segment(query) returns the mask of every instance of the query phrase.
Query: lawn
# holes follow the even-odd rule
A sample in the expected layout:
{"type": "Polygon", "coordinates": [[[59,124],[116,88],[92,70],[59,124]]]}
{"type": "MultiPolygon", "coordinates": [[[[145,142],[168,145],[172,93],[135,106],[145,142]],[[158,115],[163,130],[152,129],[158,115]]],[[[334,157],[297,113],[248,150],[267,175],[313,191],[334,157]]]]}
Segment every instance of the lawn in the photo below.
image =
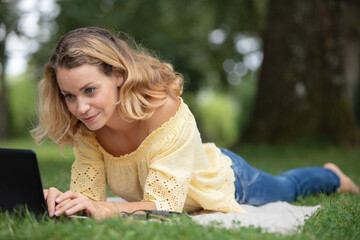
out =
{"type": "MultiPolygon", "coordinates": [[[[198,225],[186,217],[177,218],[166,222],[140,220],[129,218],[120,218],[110,219],[99,222],[89,219],[85,220],[51,219],[47,217],[38,221],[30,215],[23,217],[14,215],[0,214],[0,239],[144,239],[360,239],[360,197],[354,195],[334,194],[329,196],[321,195],[304,198],[293,204],[300,205],[312,205],[321,204],[323,207],[307,220],[304,227],[297,234],[289,235],[266,233],[260,229],[250,228],[238,228],[231,230],[222,229],[215,225],[206,227],[198,225]]],[[[305,143],[295,145],[283,146],[247,145],[234,150],[245,158],[251,165],[274,174],[296,167],[321,165],[329,161],[335,162],[349,175],[354,179],[356,183],[360,184],[360,149],[350,149],[334,147],[330,144],[320,143],[305,143]]],[[[70,169],[73,158],[71,148],[66,148],[63,154],[67,157],[62,157],[57,146],[51,143],[46,143],[41,146],[36,146],[31,139],[24,138],[0,142],[0,147],[33,149],[38,155],[40,170],[44,187],[56,186],[62,190],[66,190],[69,184],[70,176],[70,169]]]]}

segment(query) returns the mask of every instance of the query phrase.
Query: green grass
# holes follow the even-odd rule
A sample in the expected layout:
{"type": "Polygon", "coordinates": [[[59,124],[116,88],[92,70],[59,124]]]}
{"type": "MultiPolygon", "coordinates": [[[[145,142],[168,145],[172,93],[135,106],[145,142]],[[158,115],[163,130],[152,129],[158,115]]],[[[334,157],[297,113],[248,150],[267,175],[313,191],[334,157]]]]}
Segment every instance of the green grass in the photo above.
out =
{"type": "MultiPolygon", "coordinates": [[[[186,217],[177,218],[168,222],[149,221],[118,218],[105,220],[100,222],[90,219],[85,220],[51,219],[47,217],[38,220],[30,215],[20,217],[16,215],[0,214],[0,239],[131,239],[360,239],[360,197],[349,194],[334,194],[329,196],[323,195],[313,196],[301,199],[293,204],[300,205],[312,205],[321,204],[323,207],[307,220],[303,228],[296,234],[288,235],[269,233],[265,233],[260,229],[240,227],[232,230],[228,230],[217,227],[216,224],[207,227],[198,225],[186,217]]],[[[359,161],[360,149],[348,149],[335,147],[329,144],[312,143],[283,146],[247,145],[235,150],[253,166],[274,174],[296,167],[321,165],[329,161],[336,163],[359,184],[360,180],[360,165],[359,161]]],[[[64,152],[67,158],[62,157],[57,146],[51,143],[46,143],[40,147],[35,145],[31,139],[23,138],[4,142],[0,142],[0,147],[33,149],[37,153],[44,187],[56,186],[63,190],[68,188],[70,177],[70,169],[73,158],[71,148],[66,148],[64,152]]]]}

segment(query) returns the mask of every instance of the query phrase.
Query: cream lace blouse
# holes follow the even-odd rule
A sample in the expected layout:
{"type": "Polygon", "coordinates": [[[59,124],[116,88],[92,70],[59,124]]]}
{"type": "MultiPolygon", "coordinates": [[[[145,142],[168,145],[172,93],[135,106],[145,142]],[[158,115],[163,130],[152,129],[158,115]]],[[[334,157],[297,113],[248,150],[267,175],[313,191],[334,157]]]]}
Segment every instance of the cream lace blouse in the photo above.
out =
{"type": "Polygon", "coordinates": [[[185,103],[181,99],[181,104],[175,115],[160,127],[151,133],[134,152],[119,157],[115,157],[105,151],[94,136],[83,136],[80,131],[75,137],[74,152],[76,159],[72,166],[71,183],[71,190],[83,193],[93,199],[101,201],[106,201],[106,183],[114,193],[128,201],[134,201],[149,200],[154,202],[158,210],[182,212],[184,209],[189,212],[201,209],[229,212],[244,212],[235,199],[234,173],[231,167],[231,159],[221,153],[220,149],[213,144],[203,144],[193,116],[185,103]]]}

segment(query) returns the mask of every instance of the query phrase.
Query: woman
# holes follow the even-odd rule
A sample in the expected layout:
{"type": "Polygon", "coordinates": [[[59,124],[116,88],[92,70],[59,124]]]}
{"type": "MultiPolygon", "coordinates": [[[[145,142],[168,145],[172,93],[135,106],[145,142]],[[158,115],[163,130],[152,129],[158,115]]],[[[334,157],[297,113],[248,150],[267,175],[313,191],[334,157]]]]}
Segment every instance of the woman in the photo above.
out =
{"type": "Polygon", "coordinates": [[[329,163],[324,166],[292,170],[275,177],[251,167],[240,157],[230,151],[218,148],[213,144],[203,144],[193,116],[180,97],[183,87],[183,77],[174,71],[172,66],[159,60],[140,48],[132,48],[107,30],[94,27],[89,27],[71,31],[60,40],[46,67],[44,79],[40,83],[39,124],[31,133],[38,144],[47,136],[61,146],[71,143],[74,148],[75,161],[72,166],[70,191],[63,193],[53,187],[44,191],[50,216],[71,215],[83,210],[97,219],[111,217],[121,212],[132,212],[138,210],[194,211],[202,209],[227,212],[243,212],[240,203],[259,205],[278,200],[293,201],[299,196],[321,192],[329,193],[338,189],[343,192],[360,192],[357,187],[336,165],[329,163]],[[128,203],[114,203],[106,202],[106,183],[115,194],[129,201],[128,203]]]}

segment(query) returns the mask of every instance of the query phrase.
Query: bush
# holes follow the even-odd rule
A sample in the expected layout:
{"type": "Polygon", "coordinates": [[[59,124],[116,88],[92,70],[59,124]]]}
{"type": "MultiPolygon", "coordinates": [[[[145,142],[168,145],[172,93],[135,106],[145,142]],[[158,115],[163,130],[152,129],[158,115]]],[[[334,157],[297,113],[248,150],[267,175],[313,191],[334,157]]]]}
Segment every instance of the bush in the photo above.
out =
{"type": "Polygon", "coordinates": [[[35,104],[36,86],[36,82],[32,80],[26,75],[22,75],[15,78],[10,79],[8,90],[9,107],[10,121],[10,131],[9,129],[10,136],[18,136],[27,135],[29,130],[32,126],[32,122],[35,117],[35,104]]]}
{"type": "Polygon", "coordinates": [[[215,142],[218,146],[226,148],[229,147],[237,141],[239,134],[239,118],[241,111],[241,105],[237,103],[234,99],[224,93],[216,92],[208,88],[199,91],[195,96],[184,95],[185,103],[188,103],[196,118],[204,142],[215,142]]]}

